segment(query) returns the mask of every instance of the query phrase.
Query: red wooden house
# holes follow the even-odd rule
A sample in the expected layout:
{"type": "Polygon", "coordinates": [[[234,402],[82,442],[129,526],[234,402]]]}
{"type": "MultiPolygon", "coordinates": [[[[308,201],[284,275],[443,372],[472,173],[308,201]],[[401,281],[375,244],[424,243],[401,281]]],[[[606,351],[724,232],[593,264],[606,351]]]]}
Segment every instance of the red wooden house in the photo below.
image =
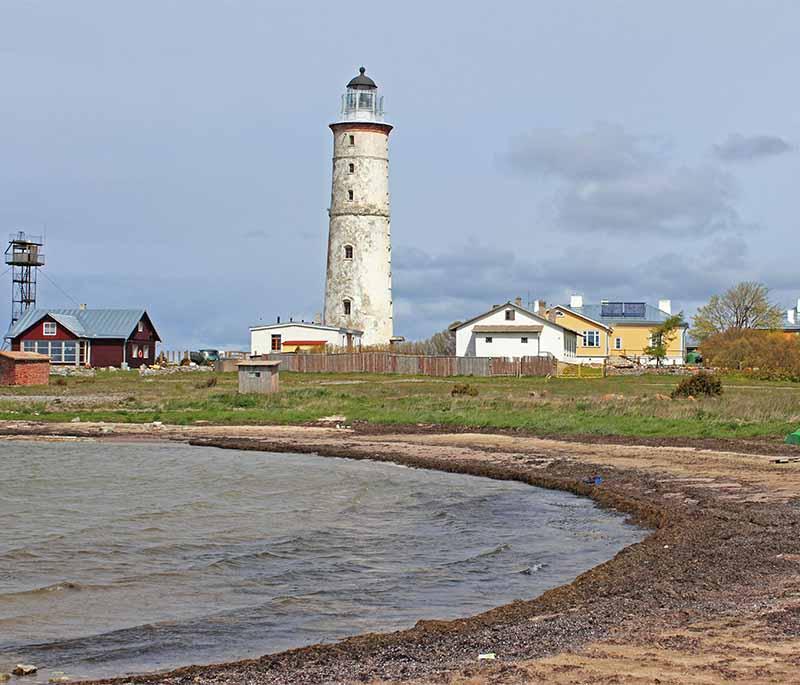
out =
{"type": "Polygon", "coordinates": [[[11,341],[11,349],[48,355],[52,364],[100,367],[119,367],[125,362],[132,368],[153,364],[156,356],[156,343],[161,340],[146,310],[86,309],[29,309],[7,334],[11,341]]]}

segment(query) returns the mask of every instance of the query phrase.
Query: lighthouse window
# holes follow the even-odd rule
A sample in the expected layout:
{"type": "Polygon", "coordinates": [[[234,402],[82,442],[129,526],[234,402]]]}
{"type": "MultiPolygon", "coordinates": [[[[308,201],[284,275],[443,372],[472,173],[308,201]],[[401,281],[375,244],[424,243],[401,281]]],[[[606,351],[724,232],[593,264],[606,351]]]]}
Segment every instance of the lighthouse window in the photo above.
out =
{"type": "Polygon", "coordinates": [[[349,135],[349,145],[352,146],[355,144],[355,139],[354,135],[349,135]]]}
{"type": "Polygon", "coordinates": [[[344,253],[345,259],[353,259],[353,246],[351,245],[346,245],[344,248],[344,253]]]}
{"type": "Polygon", "coordinates": [[[372,109],[372,93],[361,93],[359,100],[359,108],[363,108],[372,109]]]}
{"type": "Polygon", "coordinates": [[[354,198],[354,192],[351,188],[351,190],[348,190],[348,200],[352,201],[354,198]]]}
{"type": "Polygon", "coordinates": [[[351,313],[351,301],[346,299],[343,302],[343,306],[344,314],[346,315],[350,315],[351,313]]]}
{"type": "Polygon", "coordinates": [[[355,167],[356,166],[352,163],[350,163],[348,169],[350,174],[354,173],[355,167]]]}

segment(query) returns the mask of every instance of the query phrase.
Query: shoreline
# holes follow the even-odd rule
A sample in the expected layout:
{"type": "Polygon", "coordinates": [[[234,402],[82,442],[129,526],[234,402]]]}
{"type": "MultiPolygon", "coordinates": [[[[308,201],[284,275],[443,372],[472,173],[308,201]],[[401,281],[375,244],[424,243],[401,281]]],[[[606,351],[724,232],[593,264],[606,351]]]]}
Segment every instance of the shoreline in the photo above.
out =
{"type": "MultiPolygon", "coordinates": [[[[800,602],[800,507],[800,463],[775,464],[768,456],[686,448],[586,443],[484,433],[391,433],[387,426],[379,434],[330,428],[266,427],[152,427],[99,424],[1,424],[0,436],[48,439],[56,434],[104,440],[178,440],[198,445],[247,450],[308,452],[328,456],[396,462],[403,465],[521,482],[589,497],[601,506],[615,508],[653,531],[641,542],[623,549],[614,558],[535,598],[502,606],[472,617],[450,621],[421,621],[409,630],[357,636],[334,644],[314,645],[244,661],[214,665],[185,667],[164,673],[99,680],[93,683],[202,683],[443,682],[583,682],[591,676],[592,682],[640,682],[658,661],[660,674],[683,670],[685,677],[705,659],[705,682],[774,682],[800,666],[800,602]],[[720,635],[733,642],[743,630],[750,648],[734,649],[722,660],[718,656],[720,635]],[[597,472],[605,479],[599,487],[583,481],[597,472]],[[496,652],[495,662],[478,662],[481,652],[496,652]],[[619,680],[620,667],[629,675],[619,680]]],[[[661,678],[661,682],[691,682],[684,679],[661,678]]]]}

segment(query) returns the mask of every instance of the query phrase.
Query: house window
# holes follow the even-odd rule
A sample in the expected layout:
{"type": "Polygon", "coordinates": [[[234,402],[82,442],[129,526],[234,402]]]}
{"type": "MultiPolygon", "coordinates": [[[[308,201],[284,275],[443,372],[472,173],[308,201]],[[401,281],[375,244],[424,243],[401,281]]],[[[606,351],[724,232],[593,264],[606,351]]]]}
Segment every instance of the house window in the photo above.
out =
{"type": "Polygon", "coordinates": [[[492,343],[493,339],[492,337],[488,336],[485,338],[485,342],[488,343],[492,343]]]}
{"type": "Polygon", "coordinates": [[[139,355],[139,347],[137,344],[133,344],[131,348],[131,357],[134,359],[138,357],[139,355]]]}
{"type": "Polygon", "coordinates": [[[528,342],[528,337],[521,337],[521,343],[523,344],[527,344],[528,342]]]}
{"type": "Polygon", "coordinates": [[[282,338],[280,334],[271,334],[271,351],[276,352],[280,352],[282,349],[282,338]]]}
{"type": "Polygon", "coordinates": [[[616,337],[614,343],[614,349],[617,350],[621,350],[622,348],[622,341],[620,337],[616,337]]]}
{"type": "Polygon", "coordinates": [[[350,315],[351,313],[351,302],[349,299],[345,299],[344,301],[343,299],[343,307],[344,315],[350,315]]]}
{"type": "Polygon", "coordinates": [[[55,336],[57,332],[57,326],[55,322],[44,322],[43,327],[43,332],[44,336],[55,336]]]}
{"type": "Polygon", "coordinates": [[[563,317],[564,315],[565,314],[561,311],[556,311],[556,317],[563,317]]]}
{"type": "Polygon", "coordinates": [[[143,357],[149,359],[149,345],[145,345],[143,348],[143,357]]]}
{"type": "Polygon", "coordinates": [[[507,321],[511,321],[515,320],[515,311],[510,309],[505,311],[505,320],[507,321]]]}
{"type": "Polygon", "coordinates": [[[584,331],[583,336],[583,347],[600,347],[600,340],[599,331],[590,330],[588,331],[584,331]]]}
{"type": "Polygon", "coordinates": [[[75,364],[78,345],[77,341],[48,341],[41,340],[37,341],[22,341],[22,350],[25,352],[35,352],[49,357],[52,363],[64,363],[75,364]]]}
{"type": "Polygon", "coordinates": [[[355,169],[355,167],[354,163],[349,163],[348,168],[348,172],[351,174],[353,174],[355,169]]]}
{"type": "Polygon", "coordinates": [[[348,200],[350,201],[354,200],[354,192],[351,188],[349,191],[348,189],[348,200]]]}
{"type": "Polygon", "coordinates": [[[139,320],[137,328],[140,333],[144,331],[144,326],[143,321],[139,320]]]}
{"type": "Polygon", "coordinates": [[[344,248],[344,255],[345,259],[352,260],[353,258],[353,246],[351,245],[345,245],[344,248]]]}
{"type": "Polygon", "coordinates": [[[352,146],[355,144],[355,140],[354,135],[349,135],[349,145],[352,146]]]}

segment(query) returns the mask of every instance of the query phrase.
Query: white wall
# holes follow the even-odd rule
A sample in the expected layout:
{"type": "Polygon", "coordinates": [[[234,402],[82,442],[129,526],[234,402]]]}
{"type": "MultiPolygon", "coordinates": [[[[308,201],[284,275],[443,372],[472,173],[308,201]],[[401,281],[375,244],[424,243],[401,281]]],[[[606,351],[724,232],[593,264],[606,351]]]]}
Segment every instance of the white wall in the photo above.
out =
{"type": "MultiPolygon", "coordinates": [[[[282,342],[294,340],[321,340],[332,346],[345,347],[347,343],[347,336],[336,329],[329,329],[292,323],[277,325],[271,325],[267,327],[255,327],[251,329],[251,338],[250,351],[251,355],[271,353],[271,335],[280,334],[282,342]]],[[[354,337],[353,344],[358,347],[361,343],[360,339],[354,337]]]]}
{"type": "Polygon", "coordinates": [[[548,353],[560,360],[575,363],[581,361],[576,356],[566,353],[564,338],[566,334],[562,327],[544,319],[531,316],[519,310],[515,310],[515,320],[505,321],[505,307],[488,314],[456,330],[456,356],[497,357],[510,357],[533,356],[548,353]],[[473,328],[482,325],[523,326],[540,325],[544,328],[540,333],[522,333],[518,335],[510,333],[474,333],[473,328]],[[521,343],[521,337],[528,337],[528,344],[521,343]],[[492,343],[486,343],[486,337],[492,337],[492,343]]]}
{"type": "Polygon", "coordinates": [[[477,333],[474,335],[475,341],[475,357],[512,357],[535,356],[541,353],[539,333],[521,333],[517,334],[507,333],[477,333]],[[527,337],[528,343],[521,343],[522,337],[527,337]],[[491,343],[486,342],[487,337],[493,338],[491,343]]]}

